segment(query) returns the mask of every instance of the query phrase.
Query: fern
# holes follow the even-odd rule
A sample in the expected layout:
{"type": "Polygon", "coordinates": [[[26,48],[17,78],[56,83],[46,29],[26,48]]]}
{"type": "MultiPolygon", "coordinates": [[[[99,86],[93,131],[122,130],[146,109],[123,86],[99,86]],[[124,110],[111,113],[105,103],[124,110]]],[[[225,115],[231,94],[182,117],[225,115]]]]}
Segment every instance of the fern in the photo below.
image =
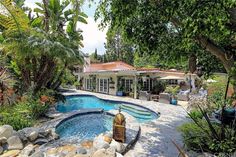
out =
{"type": "Polygon", "coordinates": [[[21,8],[14,4],[12,0],[0,0],[0,7],[4,9],[0,12],[0,26],[4,28],[4,33],[9,36],[13,35],[16,33],[21,34],[26,31],[29,30],[29,20],[27,16],[21,8]]]}

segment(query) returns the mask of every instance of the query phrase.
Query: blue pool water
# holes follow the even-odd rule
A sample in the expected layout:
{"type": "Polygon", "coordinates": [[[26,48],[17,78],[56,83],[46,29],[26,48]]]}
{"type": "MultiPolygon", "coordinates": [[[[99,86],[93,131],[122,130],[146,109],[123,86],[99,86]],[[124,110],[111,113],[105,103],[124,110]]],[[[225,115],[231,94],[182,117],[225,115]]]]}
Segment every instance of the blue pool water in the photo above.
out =
{"type": "Polygon", "coordinates": [[[107,131],[110,131],[112,128],[113,116],[99,113],[94,113],[90,114],[80,115],[69,119],[61,123],[56,129],[56,131],[59,135],[61,139],[71,140],[69,139],[80,141],[87,139],[85,140],[91,140],[97,136],[98,135],[107,131]]]}
{"type": "Polygon", "coordinates": [[[119,109],[120,106],[121,108],[121,110],[128,113],[134,117],[140,122],[144,122],[152,120],[158,118],[158,115],[150,110],[147,109],[136,105],[123,102],[113,101],[100,99],[94,96],[86,95],[77,95],[73,96],[67,96],[65,102],[58,102],[57,106],[57,110],[60,112],[68,112],[76,110],[86,109],[99,108],[103,109],[106,111],[112,110],[115,109],[119,109]]]}

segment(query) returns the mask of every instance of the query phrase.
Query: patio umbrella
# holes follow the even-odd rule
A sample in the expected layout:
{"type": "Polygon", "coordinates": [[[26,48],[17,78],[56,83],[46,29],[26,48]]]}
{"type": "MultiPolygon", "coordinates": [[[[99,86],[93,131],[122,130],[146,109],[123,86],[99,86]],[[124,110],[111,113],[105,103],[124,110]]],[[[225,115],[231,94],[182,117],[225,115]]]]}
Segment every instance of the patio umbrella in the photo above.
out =
{"type": "Polygon", "coordinates": [[[218,81],[211,79],[209,79],[205,82],[210,83],[214,83],[218,81]]]}
{"type": "Polygon", "coordinates": [[[185,79],[177,76],[165,76],[167,77],[162,77],[159,79],[164,80],[183,80],[185,79]]]}

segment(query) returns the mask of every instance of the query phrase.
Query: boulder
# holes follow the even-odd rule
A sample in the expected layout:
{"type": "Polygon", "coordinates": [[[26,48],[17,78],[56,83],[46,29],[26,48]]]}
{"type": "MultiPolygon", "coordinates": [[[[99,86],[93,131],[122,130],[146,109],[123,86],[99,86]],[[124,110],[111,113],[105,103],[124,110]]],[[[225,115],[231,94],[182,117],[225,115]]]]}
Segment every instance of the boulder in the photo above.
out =
{"type": "Polygon", "coordinates": [[[44,157],[45,156],[43,152],[39,151],[38,151],[34,153],[29,157],[44,157]]]}
{"type": "Polygon", "coordinates": [[[12,136],[13,132],[14,131],[12,126],[8,125],[4,125],[0,127],[0,138],[5,137],[8,139],[8,138],[12,136]]]}
{"type": "Polygon", "coordinates": [[[12,150],[8,151],[2,155],[0,156],[3,157],[17,157],[20,152],[20,150],[12,150]]]}
{"type": "Polygon", "coordinates": [[[52,139],[56,140],[60,138],[59,135],[54,131],[56,130],[52,130],[51,133],[52,139]]]}
{"type": "Polygon", "coordinates": [[[23,144],[19,137],[17,136],[13,136],[7,139],[8,147],[9,150],[19,150],[23,149],[23,144]]]}
{"type": "Polygon", "coordinates": [[[6,143],[7,142],[7,138],[5,137],[1,137],[0,140],[0,145],[2,145],[6,143]]]}
{"type": "Polygon", "coordinates": [[[24,131],[23,130],[19,130],[15,135],[19,137],[20,138],[22,142],[26,144],[28,141],[27,137],[26,136],[24,131]]]}
{"type": "Polygon", "coordinates": [[[98,149],[105,148],[106,149],[110,147],[109,143],[105,141],[104,142],[104,138],[103,135],[98,135],[100,136],[95,137],[93,143],[94,148],[98,149]]]}
{"type": "Polygon", "coordinates": [[[84,148],[85,148],[89,149],[93,147],[93,141],[88,141],[90,140],[86,141],[88,140],[81,142],[81,146],[84,148]]]}
{"type": "Polygon", "coordinates": [[[119,153],[116,152],[116,157],[123,157],[123,155],[119,153]]]}
{"type": "Polygon", "coordinates": [[[87,150],[83,148],[78,148],[76,152],[78,154],[86,154],[87,152],[87,150]]]}
{"type": "Polygon", "coordinates": [[[126,147],[121,143],[118,142],[113,139],[110,145],[110,147],[114,148],[118,153],[123,153],[124,152],[126,147]]]}
{"type": "Polygon", "coordinates": [[[106,135],[104,137],[104,141],[110,144],[112,140],[112,138],[106,135]]]}
{"type": "Polygon", "coordinates": [[[109,151],[109,149],[107,149],[107,150],[103,148],[98,150],[91,156],[94,157],[116,157],[116,153],[114,152],[109,151]]]}
{"type": "Polygon", "coordinates": [[[0,146],[0,156],[2,154],[4,150],[3,147],[0,146]]]}
{"type": "Polygon", "coordinates": [[[84,154],[76,154],[76,155],[72,157],[90,157],[90,155],[84,154]]]}
{"type": "Polygon", "coordinates": [[[42,145],[49,142],[47,139],[42,138],[38,138],[36,141],[35,140],[33,144],[36,145],[42,145]]]}
{"type": "Polygon", "coordinates": [[[34,131],[30,133],[27,138],[28,138],[31,142],[36,140],[38,138],[38,134],[40,134],[36,131],[34,131]]]}
{"type": "Polygon", "coordinates": [[[26,156],[30,156],[34,151],[35,146],[31,144],[28,145],[21,151],[20,156],[23,156],[21,157],[26,156]]]}

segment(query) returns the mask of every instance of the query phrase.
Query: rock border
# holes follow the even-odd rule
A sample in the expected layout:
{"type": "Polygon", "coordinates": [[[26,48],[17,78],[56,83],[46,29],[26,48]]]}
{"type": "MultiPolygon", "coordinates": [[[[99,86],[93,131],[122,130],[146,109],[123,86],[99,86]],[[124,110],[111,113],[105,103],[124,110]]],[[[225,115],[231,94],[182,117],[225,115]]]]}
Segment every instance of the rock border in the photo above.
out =
{"type": "MultiPolygon", "coordinates": [[[[60,117],[47,122],[42,125],[41,128],[47,129],[51,128],[54,132],[55,131],[57,127],[64,123],[66,121],[72,118],[83,115],[90,114],[95,114],[93,113],[100,114],[107,114],[112,116],[116,116],[114,115],[119,112],[116,110],[105,111],[102,109],[82,109],[84,110],[80,110],[62,114],[60,117]]],[[[123,154],[124,154],[130,150],[135,144],[138,140],[141,130],[141,128],[139,124],[136,119],[127,113],[125,112],[121,112],[125,115],[126,119],[126,136],[127,138],[125,143],[121,143],[126,147],[118,151],[118,153],[123,154]]],[[[68,141],[64,140],[62,140],[59,139],[51,143],[46,144],[41,147],[42,150],[47,150],[45,149],[52,147],[49,145],[57,143],[56,145],[59,147],[65,145],[65,141],[66,141],[66,145],[72,145],[76,143],[68,141]]],[[[113,143],[115,142],[113,138],[113,143]]],[[[77,143],[78,145],[81,143],[77,143]]]]}

